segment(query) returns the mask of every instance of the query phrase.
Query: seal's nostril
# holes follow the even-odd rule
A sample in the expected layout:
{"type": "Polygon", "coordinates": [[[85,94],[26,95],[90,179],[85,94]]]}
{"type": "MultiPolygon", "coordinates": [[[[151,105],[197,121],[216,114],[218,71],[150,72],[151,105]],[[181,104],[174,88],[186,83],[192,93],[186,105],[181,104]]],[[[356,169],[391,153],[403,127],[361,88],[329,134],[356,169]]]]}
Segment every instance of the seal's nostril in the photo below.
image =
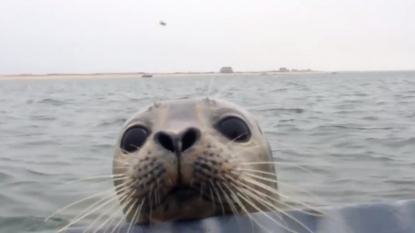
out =
{"type": "Polygon", "coordinates": [[[196,128],[191,127],[193,128],[187,128],[183,133],[176,135],[178,134],[174,134],[167,132],[162,132],[164,131],[157,132],[154,136],[154,141],[162,147],[167,150],[172,152],[177,153],[183,152],[190,148],[199,140],[201,132],[196,128]]]}
{"type": "Polygon", "coordinates": [[[181,140],[182,144],[182,146],[181,151],[183,152],[191,147],[197,142],[200,137],[200,132],[198,129],[194,128],[190,128],[186,130],[182,136],[181,140]]]}
{"type": "Polygon", "coordinates": [[[174,143],[172,136],[166,133],[162,132],[158,132],[154,137],[154,138],[161,146],[170,151],[175,152],[175,148],[174,143]]]}

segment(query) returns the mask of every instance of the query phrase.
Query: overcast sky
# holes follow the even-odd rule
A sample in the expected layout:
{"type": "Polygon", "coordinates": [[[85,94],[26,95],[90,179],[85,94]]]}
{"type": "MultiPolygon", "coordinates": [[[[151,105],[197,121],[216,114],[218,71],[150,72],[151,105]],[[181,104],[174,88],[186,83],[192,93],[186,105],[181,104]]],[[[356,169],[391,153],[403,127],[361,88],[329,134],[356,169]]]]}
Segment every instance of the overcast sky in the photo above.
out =
{"type": "Polygon", "coordinates": [[[231,66],[238,71],[263,70],[272,70],[280,67],[321,70],[392,70],[415,69],[415,0],[163,0],[0,0],[0,74],[21,73],[80,73],[103,72],[137,72],[217,71],[223,66],[231,66]],[[160,19],[167,23],[166,27],[159,25],[160,19]]]}

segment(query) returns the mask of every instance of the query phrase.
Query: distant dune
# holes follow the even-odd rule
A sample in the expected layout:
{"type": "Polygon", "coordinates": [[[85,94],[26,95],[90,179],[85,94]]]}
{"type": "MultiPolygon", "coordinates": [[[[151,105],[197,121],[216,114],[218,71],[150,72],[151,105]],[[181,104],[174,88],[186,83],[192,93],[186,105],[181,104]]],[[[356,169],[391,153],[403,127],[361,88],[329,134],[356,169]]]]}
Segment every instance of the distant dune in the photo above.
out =
{"type": "Polygon", "coordinates": [[[164,73],[149,73],[145,72],[129,73],[101,73],[79,74],[59,74],[55,73],[47,74],[29,74],[7,75],[0,75],[0,79],[69,79],[82,78],[87,79],[104,78],[141,78],[143,74],[152,74],[152,78],[156,78],[169,77],[173,78],[176,77],[184,77],[207,76],[242,76],[251,75],[255,76],[262,75],[300,74],[321,73],[325,73],[327,72],[311,71],[285,72],[275,71],[254,71],[252,72],[236,72],[230,73],[208,72],[186,72],[164,73]]]}

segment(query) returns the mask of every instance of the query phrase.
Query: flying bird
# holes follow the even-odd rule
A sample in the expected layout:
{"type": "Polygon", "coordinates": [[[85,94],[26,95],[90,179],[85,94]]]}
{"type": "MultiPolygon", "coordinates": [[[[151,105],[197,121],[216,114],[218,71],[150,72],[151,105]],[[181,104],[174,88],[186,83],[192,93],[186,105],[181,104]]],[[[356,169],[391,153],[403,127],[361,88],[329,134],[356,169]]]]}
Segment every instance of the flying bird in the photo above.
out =
{"type": "Polygon", "coordinates": [[[165,26],[166,26],[166,23],[162,21],[160,21],[160,25],[165,26]]]}

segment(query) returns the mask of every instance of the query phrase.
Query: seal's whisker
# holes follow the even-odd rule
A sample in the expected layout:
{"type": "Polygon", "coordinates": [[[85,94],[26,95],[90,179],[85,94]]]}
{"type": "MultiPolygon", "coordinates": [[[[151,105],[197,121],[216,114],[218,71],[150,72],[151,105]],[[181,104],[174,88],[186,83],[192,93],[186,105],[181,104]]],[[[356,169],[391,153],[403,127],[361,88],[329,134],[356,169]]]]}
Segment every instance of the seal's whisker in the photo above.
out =
{"type": "MultiPolygon", "coordinates": [[[[256,199],[260,197],[260,196],[264,196],[266,199],[268,196],[261,192],[253,188],[246,185],[242,182],[237,180],[234,178],[230,176],[226,176],[231,180],[231,182],[230,184],[236,188],[236,190],[240,192],[240,189],[243,188],[243,190],[249,191],[250,193],[250,189],[251,189],[256,192],[259,197],[257,196],[252,197],[256,199]],[[240,187],[241,185],[246,187],[240,187]]],[[[284,221],[285,225],[286,223],[282,217],[278,215],[277,216],[283,221],[284,221]]],[[[269,204],[268,202],[270,202],[269,200],[265,200],[261,202],[265,202],[269,204]]],[[[257,210],[261,212],[261,210],[260,208],[256,208],[257,210]]],[[[279,210],[277,206],[274,207],[279,211],[279,210]]],[[[230,190],[229,186],[226,185],[229,190],[230,190]]],[[[268,198],[272,199],[274,198],[270,197],[268,198]]],[[[273,204],[272,202],[271,204],[273,204]]]]}
{"type": "Polygon", "coordinates": [[[235,215],[239,215],[239,212],[238,212],[236,207],[233,201],[232,200],[227,194],[221,186],[219,183],[218,186],[223,195],[226,200],[228,205],[230,206],[231,210],[235,215]]]}
{"type": "Polygon", "coordinates": [[[242,148],[240,152],[239,150],[239,153],[231,154],[230,157],[229,161],[239,161],[242,159],[237,157],[236,156],[246,152],[249,152],[250,151],[258,148],[262,146],[257,145],[259,146],[255,146],[247,148],[242,148]]]}
{"type": "MultiPolygon", "coordinates": [[[[92,204],[87,208],[80,212],[74,219],[77,219],[79,216],[93,208],[106,200],[107,200],[117,195],[113,195],[111,196],[102,198],[92,204]]],[[[81,199],[83,200],[74,203],[70,205],[63,208],[64,209],[59,210],[59,212],[63,211],[65,209],[70,208],[68,207],[75,205],[73,204],[78,204],[87,199],[81,199]]],[[[120,188],[120,192],[125,190],[126,189],[130,187],[125,187],[121,189],[120,188]]],[[[121,197],[126,194],[124,193],[120,193],[120,197],[121,197]]],[[[95,212],[96,211],[92,211],[91,213],[95,212]]],[[[112,189],[111,191],[113,191],[112,189]]]]}
{"type": "Polygon", "coordinates": [[[59,230],[58,232],[63,232],[61,231],[66,230],[75,223],[79,222],[81,220],[92,213],[109,204],[114,201],[116,201],[118,197],[117,196],[113,196],[107,201],[101,205],[97,207],[91,211],[72,221],[68,224],[59,230]]]}
{"type": "Polygon", "coordinates": [[[136,217],[138,220],[141,210],[141,209],[144,203],[144,199],[143,199],[140,205],[136,210],[133,216],[132,220],[129,225],[127,232],[128,233],[129,233],[131,229],[133,224],[135,225],[136,223],[136,217]]]}
{"type": "Polygon", "coordinates": [[[210,93],[213,83],[213,82],[215,78],[215,76],[212,76],[210,80],[209,89],[208,87],[207,96],[208,100],[210,97],[210,93]]]}
{"type": "MultiPolygon", "coordinates": [[[[112,227],[113,231],[114,232],[118,227],[120,222],[121,224],[123,220],[124,221],[125,218],[124,215],[121,215],[121,218],[120,218],[115,226],[113,225],[112,224],[113,220],[116,220],[115,215],[118,213],[114,213],[110,218],[111,220],[109,222],[107,227],[106,227],[104,232],[108,232],[109,227],[112,227]]],[[[121,211],[132,201],[131,197],[126,199],[122,202],[118,202],[120,203],[120,206],[118,210],[121,211]]]]}
{"type": "MultiPolygon", "coordinates": [[[[254,208],[261,212],[264,212],[253,202],[250,199],[243,195],[241,195],[245,193],[241,193],[241,188],[234,184],[232,184],[236,189],[238,191],[237,194],[239,196],[243,199],[254,208]]],[[[279,212],[283,212],[275,206],[269,203],[269,201],[265,199],[265,200],[260,197],[264,195],[264,194],[258,196],[254,195],[253,194],[253,198],[255,198],[258,202],[258,198],[262,204],[264,204],[272,207],[273,208],[277,208],[275,209],[279,212]]],[[[289,231],[289,232],[296,233],[296,232],[286,226],[285,226],[278,222],[274,219],[270,217],[267,213],[264,213],[266,217],[267,217],[277,224],[278,225],[289,231]]],[[[243,183],[229,176],[227,177],[233,181],[233,183],[239,184],[243,184],[243,183]]],[[[287,225],[284,220],[281,216],[277,215],[283,222],[287,225]]],[[[297,220],[293,218],[293,220],[302,225],[303,224],[297,221],[297,220]]],[[[225,184],[230,191],[231,189],[225,184]]],[[[305,225],[304,227],[309,230],[305,225]]],[[[311,231],[310,229],[310,233],[314,233],[311,231]]],[[[250,191],[249,194],[251,194],[250,191]]]]}
{"type": "MultiPolygon", "coordinates": [[[[86,213],[97,206],[98,206],[107,200],[114,197],[116,195],[110,195],[112,196],[102,198],[92,204],[85,209],[81,211],[78,215],[77,215],[72,219],[76,219],[79,218],[82,214],[86,213]]],[[[125,195],[126,194],[121,194],[120,197],[124,197],[125,195]]]]}
{"type": "MultiPolygon", "coordinates": [[[[246,198],[243,194],[250,196],[258,201],[264,205],[265,205],[278,212],[277,214],[278,217],[283,221],[285,222],[283,218],[282,217],[278,215],[278,213],[280,213],[286,216],[291,219],[297,223],[309,232],[311,233],[315,233],[312,230],[295,218],[290,215],[286,213],[282,210],[271,204],[267,200],[262,198],[259,196],[253,194],[245,189],[242,190],[238,187],[234,187],[236,188],[240,191],[238,194],[242,199],[246,198]]],[[[276,222],[274,218],[274,221],[285,229],[291,232],[296,233],[296,232],[286,226],[281,225],[281,223],[276,222]]],[[[271,220],[272,218],[268,215],[268,216],[271,220]]],[[[251,202],[253,206],[255,204],[251,202]]],[[[247,199],[244,200],[248,201],[247,199]]]]}
{"type": "Polygon", "coordinates": [[[216,194],[218,198],[218,200],[221,206],[222,212],[224,214],[225,214],[225,210],[223,204],[223,202],[219,194],[217,188],[216,190],[215,184],[217,185],[216,181],[214,184],[211,179],[210,181],[214,191],[216,194]]]}
{"type": "Polygon", "coordinates": [[[261,170],[251,169],[238,168],[234,170],[238,171],[242,171],[251,172],[255,172],[263,174],[268,175],[275,177],[276,177],[275,173],[262,171],[261,170]]]}
{"type": "MultiPolygon", "coordinates": [[[[116,202],[114,204],[105,211],[97,218],[85,229],[84,233],[96,223],[106,214],[107,214],[115,208],[119,206],[119,204],[120,203],[116,202]]],[[[95,232],[96,232],[105,225],[108,220],[108,219],[102,223],[99,227],[97,227],[95,232]]],[[[121,199],[123,200],[127,198],[126,194],[119,199],[121,199]]]]}
{"type": "Polygon", "coordinates": [[[284,162],[279,162],[271,161],[269,162],[251,162],[239,163],[242,165],[252,165],[256,164],[259,165],[263,164],[264,165],[268,164],[279,165],[287,165],[291,166],[296,167],[307,172],[311,174],[314,174],[314,172],[297,164],[284,162]]]}
{"type": "Polygon", "coordinates": [[[123,183],[116,185],[113,186],[117,192],[118,191],[125,190],[125,188],[129,188],[136,184],[137,181],[134,181],[132,184],[131,181],[128,181],[128,183],[123,183]],[[118,188],[119,188],[121,187],[123,188],[119,190],[118,188]]]}
{"type": "Polygon", "coordinates": [[[199,188],[200,194],[202,197],[204,193],[204,182],[202,181],[200,185],[200,190],[199,188]]]}
{"type": "MultiPolygon", "coordinates": [[[[126,161],[124,160],[113,158],[112,161],[116,161],[124,163],[126,161]]],[[[124,151],[126,150],[121,150],[124,151]]],[[[132,152],[135,153],[137,152],[132,152]]],[[[126,153],[128,153],[127,151],[126,153]]],[[[127,164],[128,164],[128,163],[127,162],[127,164]]]]}
{"type": "Polygon", "coordinates": [[[127,169],[132,166],[129,164],[121,165],[119,164],[115,167],[118,169],[127,169]]]}
{"type": "MultiPolygon", "coordinates": [[[[254,203],[251,199],[246,197],[239,192],[236,194],[241,197],[246,202],[254,208],[259,212],[262,212],[262,210],[256,205],[254,203]]],[[[288,231],[294,233],[298,233],[294,231],[293,230],[288,228],[288,227],[283,225],[283,224],[278,222],[274,219],[270,217],[268,213],[264,212],[263,213],[266,217],[270,219],[275,223],[280,226],[284,229],[288,231]]],[[[256,219],[251,217],[249,218],[253,220],[256,222],[258,226],[259,226],[263,229],[262,225],[256,221],[254,220],[256,219]]],[[[278,217],[287,225],[283,218],[277,214],[278,217]]],[[[269,231],[269,229],[265,229],[267,231],[269,231]]]]}
{"type": "Polygon", "coordinates": [[[137,221],[135,221],[135,224],[139,223],[139,218],[140,220],[139,215],[141,214],[142,208],[144,204],[144,200],[143,199],[142,203],[139,208],[139,214],[137,218],[137,221]]]}
{"type": "MultiPolygon", "coordinates": [[[[254,146],[246,148],[242,148],[240,152],[239,150],[240,153],[230,155],[233,157],[242,153],[245,152],[256,149],[262,147],[259,145],[255,145],[257,146],[254,146]]],[[[238,160],[235,158],[231,158],[233,159],[229,159],[232,160],[238,160]]]]}
{"type": "Polygon", "coordinates": [[[249,175],[259,179],[264,180],[271,182],[273,182],[279,185],[280,185],[297,190],[305,193],[321,201],[322,202],[318,204],[322,204],[325,205],[323,201],[318,197],[311,192],[303,188],[290,185],[288,183],[280,181],[276,181],[275,178],[275,174],[265,172],[251,169],[237,169],[239,170],[258,173],[272,176],[275,179],[268,179],[264,177],[254,176],[253,175],[248,173],[244,173],[244,175],[249,175]]]}
{"type": "Polygon", "coordinates": [[[109,181],[125,179],[123,178],[127,177],[123,174],[119,175],[110,175],[94,176],[90,177],[82,178],[75,180],[71,181],[58,185],[54,187],[55,189],[65,185],[67,185],[82,181],[89,180],[99,179],[104,178],[110,178],[105,182],[109,181]],[[116,177],[118,178],[113,178],[116,177]]]}
{"type": "Polygon", "coordinates": [[[45,221],[47,221],[52,217],[66,209],[80,203],[95,197],[102,195],[106,193],[111,192],[113,191],[112,187],[111,189],[98,193],[82,199],[72,203],[62,208],[55,212],[51,215],[46,218],[45,221]]]}
{"type": "MultiPolygon", "coordinates": [[[[227,203],[231,209],[231,210],[235,216],[236,215],[239,216],[239,213],[236,207],[236,206],[232,200],[227,194],[221,186],[219,183],[218,186],[223,195],[227,202],[227,203]]],[[[238,223],[238,226],[241,226],[238,216],[236,219],[238,223]]],[[[230,190],[231,193],[234,191],[230,190]]],[[[242,208],[243,204],[242,206],[239,207],[242,208]]]]}
{"type": "MultiPolygon", "coordinates": [[[[112,180],[112,179],[110,180],[106,180],[99,182],[95,182],[89,185],[88,186],[88,187],[92,187],[97,186],[101,184],[106,183],[114,180],[112,180]]],[[[81,189],[73,192],[74,193],[78,193],[82,191],[85,191],[81,189]]],[[[59,186],[55,187],[55,189],[60,186],[62,186],[63,185],[59,185],[59,186]]]]}
{"type": "MultiPolygon", "coordinates": [[[[116,161],[121,162],[126,164],[124,165],[129,165],[127,164],[129,163],[124,160],[122,160],[114,158],[100,158],[99,161],[102,161],[100,160],[105,161],[112,161],[110,162],[116,161]]],[[[135,153],[137,152],[132,152],[135,153]]]]}
{"type": "MultiPolygon", "coordinates": [[[[298,210],[301,212],[305,214],[318,217],[322,217],[324,216],[329,218],[336,222],[341,224],[346,227],[347,227],[349,232],[353,232],[350,227],[337,219],[332,217],[324,212],[313,207],[309,205],[308,204],[293,200],[294,202],[299,204],[309,209],[307,210],[298,210]],[[309,210],[313,211],[315,212],[309,212],[311,211],[309,210]]],[[[256,181],[249,178],[245,178],[244,180],[248,182],[253,183],[256,185],[261,186],[265,189],[266,189],[263,185],[262,183],[256,181]]],[[[277,200],[271,197],[267,198],[273,199],[279,203],[287,207],[292,207],[292,206],[286,203],[279,200],[277,200]]],[[[244,185],[244,187],[248,189],[248,188],[255,192],[260,192],[244,184],[240,185],[244,185]]],[[[292,199],[279,193],[277,194],[282,197],[287,199],[292,200],[292,199]]],[[[268,189],[268,191],[273,191],[269,189],[268,189]]]]}
{"type": "MultiPolygon", "coordinates": [[[[121,150],[123,154],[128,156],[131,155],[135,154],[142,149],[140,148],[142,147],[139,147],[133,144],[127,144],[130,146],[135,147],[136,150],[131,152],[127,151],[123,149],[121,149],[121,150]]],[[[120,160],[114,159],[115,160],[123,163],[126,161],[120,160]]],[[[128,165],[128,162],[124,163],[127,165],[128,165]]]]}
{"type": "Polygon", "coordinates": [[[160,197],[160,193],[159,180],[160,179],[156,178],[156,186],[155,190],[156,189],[154,193],[155,193],[154,202],[155,200],[155,203],[156,207],[159,203],[160,197]]]}
{"type": "MultiPolygon", "coordinates": [[[[281,213],[296,222],[307,230],[311,233],[313,233],[313,231],[311,230],[306,226],[290,215],[286,213],[281,209],[277,207],[274,203],[270,202],[269,199],[273,200],[280,204],[284,204],[282,202],[277,199],[268,196],[261,192],[250,187],[243,183],[232,178],[235,183],[239,183],[240,185],[244,186],[243,189],[233,184],[232,185],[238,190],[242,193],[250,196],[265,205],[276,211],[281,213]],[[253,194],[254,191],[257,195],[253,194]],[[260,197],[264,195],[264,198],[260,197]]],[[[278,216],[281,220],[285,222],[283,218],[282,217],[278,215],[278,216]]]]}
{"type": "MultiPolygon", "coordinates": [[[[293,200],[292,199],[282,194],[280,193],[282,192],[278,192],[278,190],[265,185],[264,184],[252,179],[253,178],[245,177],[244,181],[250,183],[254,184],[261,188],[273,193],[277,194],[277,195],[289,200],[293,200]]],[[[310,209],[313,210],[318,213],[323,213],[323,214],[325,213],[321,211],[312,206],[302,202],[299,202],[297,201],[299,205],[305,206],[305,207],[310,209]]]]}
{"type": "MultiPolygon", "coordinates": [[[[101,228],[108,224],[108,225],[103,232],[107,232],[109,227],[110,227],[113,221],[113,220],[117,219],[115,217],[118,213],[119,215],[119,211],[122,211],[123,206],[124,205],[120,204],[118,209],[116,210],[118,211],[114,211],[114,213],[109,217],[105,223],[101,228]]],[[[96,232],[100,229],[96,229],[98,230],[95,232],[93,233],[98,233],[96,232]]]]}
{"type": "MultiPolygon", "coordinates": [[[[126,218],[126,216],[128,216],[135,205],[138,201],[136,198],[135,200],[130,198],[130,200],[126,203],[125,207],[126,206],[129,204],[131,204],[131,205],[125,213],[125,216],[120,219],[120,220],[115,226],[111,232],[112,233],[114,233],[116,229],[120,227],[122,223],[126,218]]],[[[119,229],[118,230],[119,232],[119,229]]]]}
{"type": "MultiPolygon", "coordinates": [[[[115,201],[117,197],[117,195],[113,195],[113,196],[103,198],[94,203],[87,208],[76,216],[75,217],[76,220],[72,220],[70,224],[68,227],[77,222],[96,211],[105,206],[113,201],[115,201]],[[109,200],[102,204],[95,208],[95,206],[106,200],[109,200]],[[88,211],[93,208],[94,208],[94,209],[92,211],[88,211]],[[86,212],[88,212],[86,214],[82,215],[82,214],[86,212]],[[80,217],[78,216],[83,215],[80,217]]],[[[122,188],[117,191],[120,192],[119,197],[122,198],[127,195],[124,191],[131,187],[133,184],[129,185],[131,186],[123,185],[126,186],[122,188]]]]}
{"type": "Polygon", "coordinates": [[[117,211],[119,211],[124,207],[122,203],[129,198],[131,198],[131,194],[130,196],[124,195],[124,197],[120,199],[119,203],[117,203],[119,207],[115,212],[114,210],[114,214],[113,214],[104,222],[98,227],[94,233],[96,233],[107,224],[109,224],[104,231],[105,232],[107,232],[107,230],[110,225],[114,219],[117,214],[120,213],[117,211]]]}
{"type": "Polygon", "coordinates": [[[242,134],[241,134],[232,140],[230,140],[227,144],[226,142],[226,146],[227,146],[232,143],[233,143],[241,137],[246,135],[248,133],[244,133],[242,134]]]}
{"type": "MultiPolygon", "coordinates": [[[[246,208],[241,201],[238,196],[229,186],[224,183],[225,187],[233,194],[232,196],[233,198],[244,212],[246,213],[250,213],[249,212],[246,208]]],[[[261,224],[254,218],[248,217],[249,218],[251,223],[251,228],[253,232],[253,228],[252,221],[253,219],[257,226],[261,227],[263,229],[261,224]]],[[[269,231],[270,230],[265,228],[265,230],[269,232],[269,231]]],[[[256,210],[260,211],[262,210],[258,209],[256,210]]]]}
{"type": "MultiPolygon", "coordinates": [[[[237,180],[229,175],[226,175],[226,176],[240,186],[242,186],[244,189],[252,191],[258,194],[266,197],[277,202],[277,203],[285,205],[277,198],[276,198],[269,196],[261,191],[249,186],[243,182],[237,180]]],[[[260,187],[264,189],[280,196],[280,194],[278,191],[278,189],[270,187],[271,186],[261,185],[257,185],[260,187]],[[263,187],[267,187],[268,188],[263,188],[263,187]]],[[[249,183],[251,183],[255,185],[258,183],[259,184],[263,184],[249,177],[243,177],[243,180],[246,181],[246,179],[249,179],[249,183]]],[[[246,175],[246,173],[240,174],[241,173],[231,172],[238,175],[246,175]]]]}
{"type": "MultiPolygon", "coordinates": [[[[271,196],[268,196],[264,194],[264,193],[253,188],[245,184],[241,183],[239,183],[239,185],[243,186],[244,189],[249,191],[254,192],[258,195],[260,195],[264,196],[269,199],[275,201],[276,203],[284,206],[291,209],[294,206],[289,204],[271,196]]],[[[317,211],[319,210],[312,210],[316,212],[317,213],[312,213],[307,211],[299,210],[298,211],[300,212],[309,215],[313,216],[320,217],[324,216],[324,213],[320,212],[317,211]]]]}
{"type": "MultiPolygon", "coordinates": [[[[308,164],[303,164],[309,167],[324,168],[337,168],[334,165],[330,164],[323,164],[319,163],[321,164],[315,163],[306,163],[308,164]]],[[[281,161],[277,161],[279,162],[273,161],[280,164],[281,165],[298,165],[299,163],[300,162],[295,162],[281,161]]]]}
{"type": "MultiPolygon", "coordinates": [[[[84,230],[84,233],[89,229],[96,223],[106,214],[107,214],[111,211],[116,207],[120,205],[119,204],[118,202],[114,202],[116,203],[110,207],[105,211],[96,219],[84,230]]],[[[125,200],[126,199],[130,197],[126,195],[125,195],[121,197],[120,200],[121,201],[125,200]]],[[[95,230],[97,231],[107,222],[105,222],[97,229],[95,230]]]]}
{"type": "Polygon", "coordinates": [[[149,212],[149,227],[151,226],[151,222],[153,221],[151,221],[152,213],[152,204],[153,204],[151,199],[152,193],[154,186],[154,184],[152,184],[150,188],[150,190],[149,199],[148,197],[150,205],[149,212]]]}
{"type": "MultiPolygon", "coordinates": [[[[245,206],[240,200],[236,194],[235,196],[235,192],[231,189],[229,187],[225,182],[224,185],[231,193],[232,195],[232,197],[235,201],[245,213],[249,213],[249,212],[246,208],[245,206]]],[[[258,226],[260,225],[256,220],[250,217],[248,217],[250,220],[252,232],[253,230],[254,232],[253,227],[252,220],[254,220],[255,224],[256,222],[258,226]]]]}
{"type": "Polygon", "coordinates": [[[251,169],[237,169],[242,171],[253,172],[268,175],[273,176],[274,178],[274,179],[270,179],[263,177],[258,176],[248,173],[244,173],[244,175],[248,175],[256,178],[272,182],[274,182],[280,185],[280,184],[287,187],[301,191],[305,193],[318,199],[320,199],[312,193],[300,187],[292,186],[294,185],[289,185],[288,183],[280,181],[277,181],[275,180],[275,174],[274,174],[267,172],[251,169]]]}
{"type": "MultiPolygon", "coordinates": [[[[142,148],[133,144],[130,144],[128,145],[134,147],[138,150],[139,150],[142,148]]],[[[123,152],[126,152],[126,154],[132,154],[137,152],[133,151],[135,152],[128,152],[122,149],[123,152]]]]}
{"type": "Polygon", "coordinates": [[[212,205],[214,208],[215,209],[216,209],[216,205],[214,204],[215,202],[214,193],[213,195],[213,190],[212,186],[209,186],[210,195],[212,200],[212,205]]]}

